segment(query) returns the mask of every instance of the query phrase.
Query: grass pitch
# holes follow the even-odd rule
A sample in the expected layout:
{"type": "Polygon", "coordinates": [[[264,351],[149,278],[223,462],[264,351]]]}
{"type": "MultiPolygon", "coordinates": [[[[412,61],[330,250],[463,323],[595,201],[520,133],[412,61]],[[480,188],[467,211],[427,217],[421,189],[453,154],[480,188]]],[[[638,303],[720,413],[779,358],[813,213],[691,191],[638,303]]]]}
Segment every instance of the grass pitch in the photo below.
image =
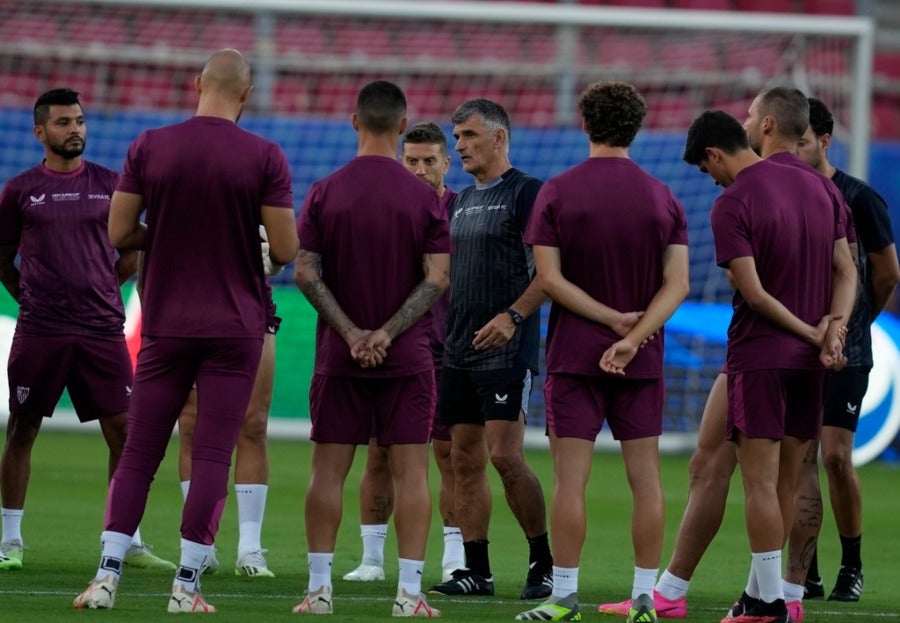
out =
{"type": "MultiPolygon", "coordinates": [[[[127,569],[113,611],[77,611],[71,601],[86,585],[97,567],[105,497],[106,450],[99,433],[75,434],[47,430],[39,436],[33,459],[33,471],[23,524],[27,549],[23,571],[0,573],[0,609],[3,621],[128,621],[134,623],[164,619],[172,578],[171,574],[127,569]]],[[[253,580],[233,576],[238,524],[233,499],[229,499],[217,542],[221,573],[203,579],[203,593],[219,610],[216,621],[292,620],[291,608],[299,602],[307,580],[302,498],[308,481],[311,444],[293,441],[271,442],[271,481],[263,537],[268,562],[277,579],[253,580]]],[[[629,597],[633,568],[630,540],[630,496],[618,455],[597,454],[588,493],[589,533],[581,565],[579,594],[585,620],[614,622],[623,620],[597,613],[596,604],[629,597]]],[[[806,602],[806,620],[812,623],[900,621],[900,601],[895,590],[900,582],[897,560],[897,468],[877,463],[859,470],[864,490],[864,541],[865,587],[861,603],[806,602]]],[[[527,545],[504,500],[498,479],[492,474],[494,501],[490,539],[497,596],[490,598],[429,598],[449,621],[509,621],[533,603],[518,600],[527,565],[527,545]]],[[[750,566],[740,484],[736,478],[722,530],[696,573],[689,596],[689,622],[717,622],[742,589],[750,566]]],[[[334,562],[335,621],[389,620],[397,577],[395,540],[391,529],[386,548],[386,582],[370,584],[348,583],[339,578],[359,563],[357,483],[364,462],[359,455],[346,487],[344,515],[334,562]]],[[[174,441],[154,484],[141,530],[158,555],[177,561],[181,502],[174,441]]],[[[667,528],[663,567],[671,551],[687,493],[687,456],[663,458],[663,477],[667,500],[667,528]]],[[[839,543],[828,509],[820,545],[820,566],[829,592],[839,564],[839,543]]],[[[425,572],[424,588],[439,580],[442,547],[439,515],[434,512],[425,572]]],[[[529,451],[529,461],[543,483],[548,502],[552,489],[552,467],[547,451],[529,451]]],[[[433,469],[431,483],[438,481],[433,469]]]]}

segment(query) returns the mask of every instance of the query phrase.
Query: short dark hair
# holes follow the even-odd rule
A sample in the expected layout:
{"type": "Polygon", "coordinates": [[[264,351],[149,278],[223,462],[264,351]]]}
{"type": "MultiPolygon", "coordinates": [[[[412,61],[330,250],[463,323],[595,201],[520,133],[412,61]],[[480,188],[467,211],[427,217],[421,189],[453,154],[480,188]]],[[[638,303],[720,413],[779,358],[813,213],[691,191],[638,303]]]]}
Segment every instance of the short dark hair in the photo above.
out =
{"type": "Polygon", "coordinates": [[[746,132],[739,121],[722,110],[707,110],[694,120],[688,131],[685,149],[683,156],[684,161],[691,165],[698,165],[707,158],[706,149],[710,147],[718,148],[730,155],[734,155],[743,150],[749,149],[749,140],[746,132]]]}
{"type": "Polygon", "coordinates": [[[491,131],[501,128],[505,130],[507,137],[507,144],[511,142],[510,118],[505,110],[500,104],[490,100],[481,98],[481,99],[468,100],[456,108],[451,118],[451,122],[455,125],[462,123],[471,117],[476,115],[480,115],[486,128],[491,131]]]}
{"type": "Polygon", "coordinates": [[[770,116],[774,118],[780,134],[786,138],[799,140],[805,132],[809,124],[809,103],[804,93],[798,89],[789,87],[776,87],[764,90],[760,94],[760,114],[770,116]]]}
{"type": "Polygon", "coordinates": [[[50,112],[50,106],[56,105],[68,106],[78,104],[81,108],[81,104],[78,98],[79,93],[69,88],[56,88],[45,92],[39,96],[35,103],[33,111],[34,125],[43,125],[49,120],[50,112]]]}
{"type": "Polygon", "coordinates": [[[371,131],[380,134],[394,131],[398,129],[406,113],[406,98],[400,87],[388,81],[378,80],[365,85],[359,92],[357,100],[357,112],[359,121],[362,126],[371,131]]]}
{"type": "Polygon", "coordinates": [[[627,83],[615,81],[608,81],[590,84],[581,95],[578,104],[585,122],[585,128],[592,143],[620,147],[627,147],[631,144],[640,128],[647,112],[647,107],[644,99],[633,86],[627,83]]]}
{"type": "Polygon", "coordinates": [[[834,125],[834,119],[832,114],[826,105],[820,100],[813,97],[808,98],[809,106],[809,125],[818,139],[826,134],[833,135],[834,125]]]}
{"type": "Polygon", "coordinates": [[[446,136],[441,128],[435,122],[423,122],[415,125],[408,129],[403,138],[402,144],[436,144],[440,146],[440,150],[444,154],[448,153],[446,136]]]}

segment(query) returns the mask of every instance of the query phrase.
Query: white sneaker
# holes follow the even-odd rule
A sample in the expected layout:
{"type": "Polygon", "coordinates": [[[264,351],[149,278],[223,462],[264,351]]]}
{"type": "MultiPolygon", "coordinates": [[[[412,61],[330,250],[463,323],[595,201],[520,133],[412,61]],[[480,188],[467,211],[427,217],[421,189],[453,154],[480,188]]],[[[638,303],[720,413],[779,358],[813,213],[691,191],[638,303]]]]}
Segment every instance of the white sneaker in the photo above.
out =
{"type": "Polygon", "coordinates": [[[446,583],[452,579],[452,575],[454,571],[465,568],[465,562],[456,562],[454,563],[450,563],[443,567],[442,572],[442,582],[446,583]]]}
{"type": "Polygon", "coordinates": [[[292,612],[296,614],[333,614],[332,595],[332,587],[328,586],[321,586],[318,590],[307,593],[302,602],[293,608],[292,612]]]}
{"type": "Polygon", "coordinates": [[[385,578],[383,567],[379,565],[369,564],[363,561],[357,568],[343,576],[344,581],[365,582],[383,581],[385,578]]]}
{"type": "Polygon", "coordinates": [[[236,563],[235,575],[240,576],[245,576],[253,578],[274,578],[275,574],[268,569],[266,561],[263,554],[266,550],[254,550],[241,555],[236,563]]]}
{"type": "Polygon", "coordinates": [[[423,594],[415,595],[408,593],[402,589],[398,589],[398,593],[393,605],[392,614],[395,617],[413,617],[438,618],[442,615],[440,611],[429,606],[423,594]]]}
{"type": "Polygon", "coordinates": [[[87,589],[76,597],[72,605],[79,609],[85,608],[96,609],[111,609],[114,605],[118,580],[113,574],[109,574],[98,580],[96,579],[92,580],[87,589]]]}
{"type": "Polygon", "coordinates": [[[11,539],[0,543],[0,570],[19,570],[23,568],[23,555],[25,547],[21,539],[11,539]]]}
{"type": "Polygon", "coordinates": [[[199,590],[196,592],[188,592],[180,582],[174,582],[172,592],[167,608],[168,613],[214,613],[217,611],[215,607],[205,601],[199,590]]]}
{"type": "Polygon", "coordinates": [[[218,573],[220,569],[220,564],[216,556],[216,549],[214,548],[207,556],[201,567],[201,575],[214,575],[218,573]]]}

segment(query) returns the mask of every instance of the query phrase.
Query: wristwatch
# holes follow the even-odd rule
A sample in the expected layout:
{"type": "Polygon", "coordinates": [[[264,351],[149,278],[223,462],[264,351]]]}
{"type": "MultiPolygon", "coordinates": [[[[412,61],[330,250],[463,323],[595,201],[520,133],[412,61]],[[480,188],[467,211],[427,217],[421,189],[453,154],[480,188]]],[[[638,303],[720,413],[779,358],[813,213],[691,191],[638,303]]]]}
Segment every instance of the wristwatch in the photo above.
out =
{"type": "Polygon", "coordinates": [[[518,327],[522,324],[524,320],[523,316],[513,309],[509,308],[505,311],[511,318],[515,326],[518,327]]]}

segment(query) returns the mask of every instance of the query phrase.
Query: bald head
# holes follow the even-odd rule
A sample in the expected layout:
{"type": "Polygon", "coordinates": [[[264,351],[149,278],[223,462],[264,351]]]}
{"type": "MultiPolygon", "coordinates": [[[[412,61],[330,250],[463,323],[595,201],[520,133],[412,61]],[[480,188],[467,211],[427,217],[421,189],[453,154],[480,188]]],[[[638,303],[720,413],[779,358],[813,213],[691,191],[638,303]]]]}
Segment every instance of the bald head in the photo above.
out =
{"type": "Polygon", "coordinates": [[[249,65],[240,52],[234,49],[223,49],[214,53],[204,67],[200,77],[200,85],[203,91],[216,94],[234,100],[242,99],[246,90],[251,86],[251,71],[249,65]]]}

